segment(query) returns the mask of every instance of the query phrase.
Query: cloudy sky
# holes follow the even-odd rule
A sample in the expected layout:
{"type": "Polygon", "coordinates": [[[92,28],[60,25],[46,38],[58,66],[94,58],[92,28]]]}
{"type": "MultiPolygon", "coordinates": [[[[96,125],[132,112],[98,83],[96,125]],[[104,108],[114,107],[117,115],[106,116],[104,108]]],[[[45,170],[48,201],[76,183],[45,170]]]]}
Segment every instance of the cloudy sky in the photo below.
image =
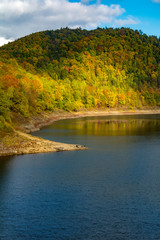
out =
{"type": "Polygon", "coordinates": [[[149,35],[153,35],[160,36],[160,0],[0,0],[0,46],[10,41],[38,31],[54,29],[69,26],[67,27],[74,28],[79,27],[89,29],[93,29],[97,27],[128,27],[140,30],[149,35]]]}

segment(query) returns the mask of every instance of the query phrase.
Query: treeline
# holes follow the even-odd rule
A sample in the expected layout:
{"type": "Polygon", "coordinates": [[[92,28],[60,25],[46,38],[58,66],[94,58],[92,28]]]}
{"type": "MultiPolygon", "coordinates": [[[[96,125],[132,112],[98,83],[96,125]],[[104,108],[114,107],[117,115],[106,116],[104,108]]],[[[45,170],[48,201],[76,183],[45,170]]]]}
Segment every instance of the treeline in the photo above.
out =
{"type": "Polygon", "coordinates": [[[77,111],[83,108],[109,108],[125,106],[128,108],[141,108],[144,106],[160,106],[160,39],[154,36],[148,36],[140,31],[134,31],[127,28],[115,29],[109,28],[92,30],[90,31],[78,29],[73,30],[66,28],[60,30],[35,33],[8,44],[0,48],[0,128],[6,126],[10,121],[11,112],[15,112],[27,117],[32,114],[47,110],[62,109],[69,111],[77,111]]]}

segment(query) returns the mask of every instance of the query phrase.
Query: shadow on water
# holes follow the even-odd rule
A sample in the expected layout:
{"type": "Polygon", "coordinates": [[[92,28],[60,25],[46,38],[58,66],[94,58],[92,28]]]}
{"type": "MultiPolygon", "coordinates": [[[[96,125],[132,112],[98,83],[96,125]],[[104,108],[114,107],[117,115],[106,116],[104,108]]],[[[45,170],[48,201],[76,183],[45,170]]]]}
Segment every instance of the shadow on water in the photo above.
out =
{"type": "MultiPolygon", "coordinates": [[[[6,157],[0,157],[0,231],[5,228],[5,226],[3,220],[3,212],[4,214],[3,201],[4,201],[6,196],[5,195],[7,191],[8,181],[8,180],[10,173],[10,166],[9,166],[12,161],[13,161],[13,157],[8,156],[6,157]]],[[[0,236],[1,238],[1,234],[0,236]]]]}
{"type": "Polygon", "coordinates": [[[9,166],[10,162],[13,161],[13,157],[11,156],[7,157],[9,156],[5,157],[0,157],[0,196],[1,194],[1,190],[4,183],[10,171],[9,166]]]}

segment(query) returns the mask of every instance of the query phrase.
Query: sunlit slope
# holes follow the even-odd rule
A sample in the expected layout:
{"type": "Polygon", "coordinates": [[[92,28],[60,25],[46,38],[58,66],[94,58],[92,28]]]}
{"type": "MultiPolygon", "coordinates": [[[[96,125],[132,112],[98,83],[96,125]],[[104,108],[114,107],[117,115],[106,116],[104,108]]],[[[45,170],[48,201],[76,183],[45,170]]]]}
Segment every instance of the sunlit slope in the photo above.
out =
{"type": "Polygon", "coordinates": [[[102,107],[109,108],[125,106],[129,108],[141,108],[144,106],[160,106],[160,39],[154,36],[148,36],[140,32],[125,28],[119,29],[98,29],[89,31],[78,29],[73,30],[66,28],[60,30],[35,33],[8,44],[0,48],[0,116],[1,120],[0,127],[3,128],[7,121],[9,122],[11,112],[19,113],[26,117],[35,113],[39,113],[47,110],[62,109],[69,111],[76,111],[82,108],[98,108],[102,107]]]}

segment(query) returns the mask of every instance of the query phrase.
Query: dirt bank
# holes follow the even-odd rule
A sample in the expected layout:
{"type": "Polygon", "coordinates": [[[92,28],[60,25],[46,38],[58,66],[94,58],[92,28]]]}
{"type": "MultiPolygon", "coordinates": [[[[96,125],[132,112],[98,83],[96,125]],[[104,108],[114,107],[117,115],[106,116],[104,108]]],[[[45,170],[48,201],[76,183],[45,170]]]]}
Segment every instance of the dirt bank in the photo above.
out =
{"type": "Polygon", "coordinates": [[[84,117],[100,116],[117,115],[129,115],[148,114],[160,114],[160,108],[156,108],[157,109],[132,110],[122,110],[116,109],[112,110],[108,109],[100,110],[93,110],[77,112],[71,112],[59,111],[43,113],[26,119],[22,118],[19,118],[17,123],[17,117],[14,117],[15,126],[16,124],[18,130],[28,133],[40,130],[43,127],[51,124],[56,121],[64,119],[68,119],[84,117]]]}

